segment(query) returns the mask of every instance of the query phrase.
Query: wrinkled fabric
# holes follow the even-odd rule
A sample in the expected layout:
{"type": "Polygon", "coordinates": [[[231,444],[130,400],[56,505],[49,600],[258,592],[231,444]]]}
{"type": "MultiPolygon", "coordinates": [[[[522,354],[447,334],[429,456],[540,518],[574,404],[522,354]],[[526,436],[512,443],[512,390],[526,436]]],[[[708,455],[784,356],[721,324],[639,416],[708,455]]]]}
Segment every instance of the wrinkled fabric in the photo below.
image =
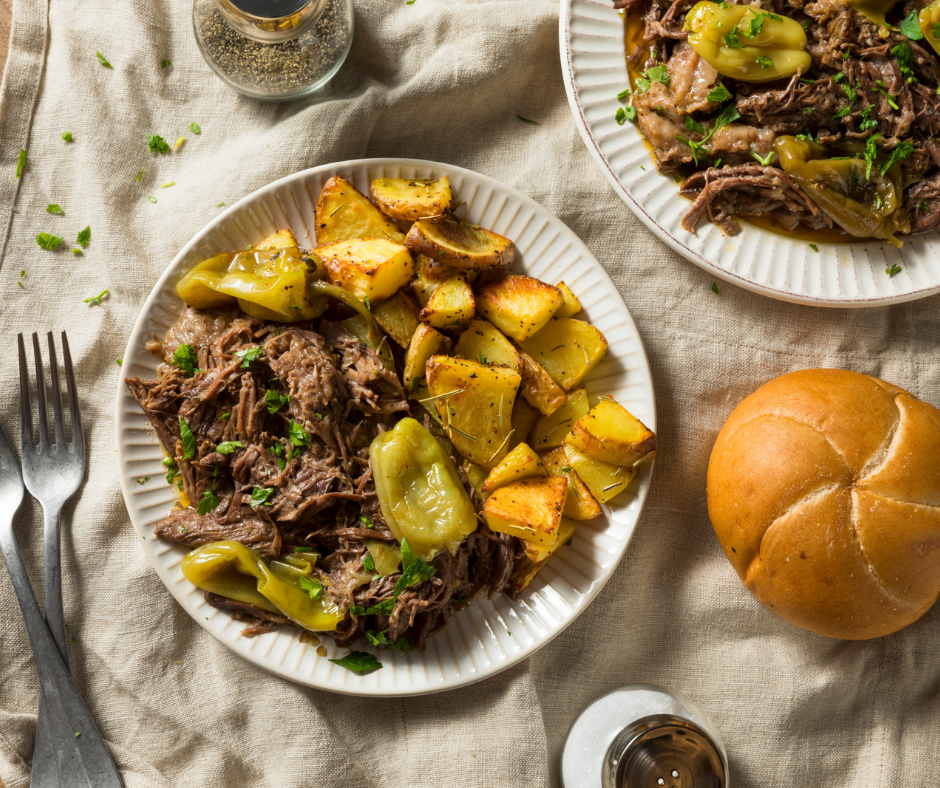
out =
{"type": "MultiPolygon", "coordinates": [[[[845,367],[885,378],[940,405],[940,313],[936,297],[884,309],[830,310],[785,304],[719,282],[669,251],[631,216],[591,160],[571,118],[561,78],[556,0],[356,1],[355,40],[345,68],[315,100],[269,105],[238,96],[216,79],[195,48],[187,2],[127,0],[112,4],[16,0],[10,57],[0,94],[0,352],[0,424],[17,443],[15,333],[67,329],[80,387],[88,450],[88,481],[65,513],[62,552],[72,673],[131,788],[166,786],[559,786],[559,757],[566,732],[580,710],[598,695],[627,682],[661,683],[692,697],[713,715],[728,745],[735,786],[935,786],[940,671],[937,609],[897,635],[861,644],[828,640],[798,629],[768,612],[748,594],[726,562],[707,520],[704,486],[708,452],[724,419],[737,402],[772,376],[814,366],[845,367]],[[200,629],[176,604],[139,548],[119,491],[115,458],[114,403],[127,336],[152,285],[179,249],[226,205],[293,171],[334,161],[385,155],[449,162],[487,174],[530,195],[572,227],[608,269],[639,325],[654,374],[660,448],[648,502],[626,556],[605,589],[573,625],[526,663],[470,688],[414,699],[376,700],[345,697],[292,685],[238,658],[200,629]],[[188,138],[178,154],[149,155],[147,134],[188,138]],[[40,250],[33,239],[41,231],[66,238],[57,251],[40,250]],[[91,226],[91,242],[82,255],[70,255],[77,232],[91,226]],[[29,150],[29,163],[19,182],[13,176],[20,147],[29,150]],[[81,303],[106,287],[111,295],[97,307],[81,303]],[[62,217],[45,213],[49,202],[62,205],[62,217]],[[95,50],[109,58],[113,71],[98,65],[95,50]]],[[[0,572],[0,776],[9,788],[27,786],[39,688],[28,641],[4,567],[0,572]]],[[[32,579],[41,586],[41,511],[29,498],[18,516],[17,532],[32,579]]]]}

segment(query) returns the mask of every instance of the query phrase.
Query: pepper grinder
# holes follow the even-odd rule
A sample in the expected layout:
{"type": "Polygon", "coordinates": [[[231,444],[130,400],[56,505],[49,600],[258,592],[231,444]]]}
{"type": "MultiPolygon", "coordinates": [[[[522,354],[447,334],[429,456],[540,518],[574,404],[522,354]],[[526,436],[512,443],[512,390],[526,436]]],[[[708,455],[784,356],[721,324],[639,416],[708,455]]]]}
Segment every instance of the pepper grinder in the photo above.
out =
{"type": "Polygon", "coordinates": [[[676,692],[654,685],[639,684],[619,688],[597,699],[577,718],[568,735],[562,757],[562,781],[565,788],[729,788],[726,750],[713,721],[700,707],[676,692]]]}
{"type": "Polygon", "coordinates": [[[353,0],[193,0],[193,26],[199,50],[210,67],[225,83],[243,94],[263,100],[282,101],[304,97],[324,86],[337,72],[348,54],[353,38],[353,0]]]}

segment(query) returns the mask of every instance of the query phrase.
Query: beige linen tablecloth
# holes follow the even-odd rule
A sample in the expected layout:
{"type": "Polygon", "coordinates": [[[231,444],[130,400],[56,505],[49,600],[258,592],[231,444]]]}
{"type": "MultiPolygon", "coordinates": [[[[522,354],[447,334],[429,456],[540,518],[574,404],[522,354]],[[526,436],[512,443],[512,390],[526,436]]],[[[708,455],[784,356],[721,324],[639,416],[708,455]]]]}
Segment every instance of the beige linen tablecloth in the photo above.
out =
{"type": "MultiPolygon", "coordinates": [[[[717,430],[733,406],[764,380],[790,370],[822,365],[878,374],[940,405],[939,319],[937,298],[890,308],[843,311],[786,305],[724,284],[713,294],[712,278],[666,249],[621,204],[590,159],[570,117],[559,65],[556,0],[416,0],[356,0],[356,34],[351,56],[334,84],[314,101],[271,106],[237,96],[215,79],[195,49],[187,0],[15,1],[12,47],[0,97],[0,327],[0,423],[17,440],[15,333],[68,328],[79,381],[88,446],[88,480],[66,515],[62,554],[73,675],[130,786],[557,786],[563,737],[579,710],[603,692],[628,682],[658,682],[685,693],[713,713],[729,747],[734,786],[936,786],[940,739],[940,610],[894,636],[861,644],[823,639],[793,627],[765,610],[743,589],[721,552],[707,520],[704,489],[706,460],[717,430]],[[475,686],[424,698],[392,700],[355,699],[295,686],[240,660],[196,626],[165,591],[129,525],[116,477],[113,405],[126,338],[153,283],[181,246],[226,204],[279,177],[321,163],[373,156],[403,156],[453,163],[485,173],[527,193],[573,228],[611,273],[640,327],[655,378],[660,447],[651,493],[633,542],[609,584],[576,623],[529,661],[475,686]],[[175,140],[193,120],[202,126],[177,155],[148,156],[147,133],[175,140]],[[67,241],[54,253],[36,247],[38,232],[61,234],[67,241]],[[69,254],[70,242],[88,224],[92,242],[81,256],[69,254]],[[20,147],[30,154],[22,180],[13,180],[20,147]],[[99,307],[81,303],[106,287],[112,294],[99,307]],[[115,68],[99,66],[94,51],[103,51],[115,68]],[[48,203],[61,204],[64,216],[47,214],[48,203]]],[[[0,776],[9,788],[27,786],[38,690],[32,655],[5,569],[0,569],[0,776]]],[[[18,532],[33,582],[41,583],[39,507],[27,500],[20,512],[18,532]]]]}

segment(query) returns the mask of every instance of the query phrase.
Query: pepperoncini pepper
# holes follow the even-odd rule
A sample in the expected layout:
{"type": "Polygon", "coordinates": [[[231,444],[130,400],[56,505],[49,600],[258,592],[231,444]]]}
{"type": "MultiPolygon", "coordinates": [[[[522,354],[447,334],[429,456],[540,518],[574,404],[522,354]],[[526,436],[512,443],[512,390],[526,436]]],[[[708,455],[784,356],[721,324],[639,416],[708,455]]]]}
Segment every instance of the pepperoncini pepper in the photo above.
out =
{"type": "Polygon", "coordinates": [[[871,21],[883,28],[889,28],[885,15],[897,2],[897,0],[849,0],[850,7],[861,13],[871,21]]]}
{"type": "Polygon", "coordinates": [[[900,205],[899,186],[890,175],[899,176],[899,172],[883,174],[873,162],[854,157],[830,158],[827,149],[817,143],[788,136],[780,136],[775,141],[775,147],[781,163],[781,168],[800,185],[827,216],[852,236],[886,239],[899,247],[901,243],[893,233],[905,230],[905,222],[895,215],[900,205]]]}
{"type": "Polygon", "coordinates": [[[767,82],[789,76],[800,70],[807,72],[812,60],[805,50],[806,36],[802,26],[794,20],[750,6],[722,4],[701,0],[687,13],[685,26],[690,32],[688,42],[699,55],[722,75],[747,82],[767,82]]]}
{"type": "Polygon", "coordinates": [[[203,546],[192,551],[183,559],[182,570],[185,577],[196,586],[228,598],[250,603],[268,611],[282,614],[303,628],[314,631],[333,631],[346,615],[329,599],[317,580],[309,578],[303,570],[289,563],[274,561],[267,563],[254,551],[242,544],[232,541],[222,541],[203,546]],[[310,590],[319,587],[321,594],[312,596],[310,590]],[[307,578],[306,589],[301,584],[301,578],[307,578]]]}
{"type": "Polygon", "coordinates": [[[918,20],[921,31],[925,39],[938,54],[940,54],[940,20],[940,0],[935,0],[919,11],[918,20]]]}
{"type": "Polygon", "coordinates": [[[404,418],[394,428],[376,437],[371,443],[370,454],[376,491],[384,519],[399,542],[406,538],[412,551],[424,560],[429,561],[445,548],[454,555],[461,542],[478,527],[475,511],[454,464],[431,434],[413,418],[404,418]]]}

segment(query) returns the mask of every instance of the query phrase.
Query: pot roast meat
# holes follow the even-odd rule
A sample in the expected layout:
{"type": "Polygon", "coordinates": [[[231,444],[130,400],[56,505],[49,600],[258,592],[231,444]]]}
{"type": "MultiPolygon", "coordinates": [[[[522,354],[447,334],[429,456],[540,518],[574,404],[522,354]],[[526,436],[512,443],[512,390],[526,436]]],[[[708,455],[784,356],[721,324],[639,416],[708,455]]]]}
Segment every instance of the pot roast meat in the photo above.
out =
{"type": "Polygon", "coordinates": [[[208,604],[215,608],[231,612],[234,618],[249,625],[240,633],[244,636],[250,637],[265,633],[290,622],[285,616],[271,612],[250,603],[235,600],[206,591],[205,598],[208,604]]]}
{"type": "Polygon", "coordinates": [[[274,557],[281,552],[281,536],[276,525],[254,513],[250,507],[241,507],[235,517],[219,516],[214,512],[199,516],[193,508],[175,509],[157,523],[154,530],[156,535],[169,541],[195,548],[209,543],[228,540],[235,541],[250,547],[263,555],[274,557]]]}

